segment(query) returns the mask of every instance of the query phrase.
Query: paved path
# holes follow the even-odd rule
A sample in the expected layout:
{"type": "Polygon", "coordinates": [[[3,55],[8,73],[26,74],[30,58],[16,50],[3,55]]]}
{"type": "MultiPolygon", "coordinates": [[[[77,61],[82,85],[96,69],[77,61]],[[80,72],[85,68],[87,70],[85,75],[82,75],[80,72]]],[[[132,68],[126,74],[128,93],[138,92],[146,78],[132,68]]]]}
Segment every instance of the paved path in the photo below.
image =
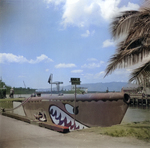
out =
{"type": "Polygon", "coordinates": [[[30,124],[14,119],[4,116],[0,115],[0,148],[150,148],[150,143],[148,143],[132,138],[115,138],[107,136],[97,135],[93,133],[87,133],[80,131],[71,132],[67,134],[64,134],[53,131],[30,124]]]}

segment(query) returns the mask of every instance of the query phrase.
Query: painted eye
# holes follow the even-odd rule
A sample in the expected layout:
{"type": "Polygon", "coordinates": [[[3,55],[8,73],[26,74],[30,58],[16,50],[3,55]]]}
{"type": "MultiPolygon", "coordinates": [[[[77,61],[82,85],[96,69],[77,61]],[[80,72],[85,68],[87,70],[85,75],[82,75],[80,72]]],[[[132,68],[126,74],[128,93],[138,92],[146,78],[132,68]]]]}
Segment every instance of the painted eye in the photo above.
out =
{"type": "Polygon", "coordinates": [[[71,105],[67,104],[65,104],[65,107],[67,111],[71,114],[74,114],[74,111],[73,113],[74,109],[71,105]]]}
{"type": "Polygon", "coordinates": [[[72,106],[68,104],[65,104],[65,107],[67,111],[71,114],[73,114],[77,115],[79,111],[78,112],[78,107],[75,107],[75,108],[72,106]]]}

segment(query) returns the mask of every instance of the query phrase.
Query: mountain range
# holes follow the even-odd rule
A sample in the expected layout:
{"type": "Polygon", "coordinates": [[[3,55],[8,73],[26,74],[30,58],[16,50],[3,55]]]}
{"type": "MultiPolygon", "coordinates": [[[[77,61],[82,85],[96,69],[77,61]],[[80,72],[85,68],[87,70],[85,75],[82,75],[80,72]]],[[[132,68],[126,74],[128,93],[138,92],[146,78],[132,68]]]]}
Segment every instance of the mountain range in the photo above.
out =
{"type": "MultiPolygon", "coordinates": [[[[89,83],[85,84],[77,85],[77,87],[86,88],[89,90],[87,91],[98,91],[102,92],[107,90],[110,91],[122,91],[120,90],[124,87],[137,87],[133,84],[129,84],[126,82],[109,82],[107,83],[89,83]]],[[[61,90],[63,87],[63,90],[71,90],[72,86],[71,85],[69,85],[67,86],[60,87],[61,90]]]]}

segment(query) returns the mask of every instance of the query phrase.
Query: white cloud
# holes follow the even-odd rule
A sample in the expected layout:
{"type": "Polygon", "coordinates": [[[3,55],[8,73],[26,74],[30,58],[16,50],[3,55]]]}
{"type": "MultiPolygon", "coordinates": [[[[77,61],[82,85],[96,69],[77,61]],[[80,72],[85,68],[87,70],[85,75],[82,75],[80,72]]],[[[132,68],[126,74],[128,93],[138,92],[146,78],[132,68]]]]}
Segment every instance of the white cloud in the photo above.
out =
{"type": "Polygon", "coordinates": [[[76,65],[72,63],[67,64],[63,63],[59,63],[61,64],[55,65],[55,68],[71,68],[76,67],[76,65]]]}
{"type": "Polygon", "coordinates": [[[93,58],[88,58],[87,61],[99,61],[97,59],[93,58]]]}
{"type": "Polygon", "coordinates": [[[17,56],[11,53],[0,53],[0,63],[5,63],[6,62],[10,63],[14,62],[17,63],[21,63],[28,62],[28,61],[25,57],[18,55],[20,56],[17,56]]]}
{"type": "Polygon", "coordinates": [[[83,34],[80,35],[83,37],[89,37],[89,36],[94,34],[96,32],[94,31],[90,32],[89,30],[85,30],[87,31],[83,34]]]}
{"type": "Polygon", "coordinates": [[[134,10],[138,10],[139,9],[139,5],[129,2],[128,1],[128,5],[126,6],[121,7],[120,10],[121,11],[134,10]]]}
{"type": "Polygon", "coordinates": [[[109,82],[113,80],[113,81],[120,82],[128,82],[130,73],[131,73],[130,69],[119,69],[115,70],[112,74],[107,76],[106,78],[105,76],[105,80],[109,81],[109,82]]]}
{"type": "Polygon", "coordinates": [[[36,57],[36,60],[31,59],[29,60],[23,56],[18,55],[18,56],[11,53],[0,53],[0,63],[27,63],[34,64],[39,63],[44,61],[45,62],[53,62],[53,60],[49,58],[45,55],[43,54],[40,56],[36,57]]]}
{"type": "Polygon", "coordinates": [[[102,71],[101,72],[93,74],[89,73],[85,74],[84,76],[85,78],[90,80],[95,79],[103,79],[105,74],[105,73],[106,72],[102,71]]]}
{"type": "Polygon", "coordinates": [[[21,75],[17,76],[20,78],[25,78],[27,76],[21,75]]]}
{"type": "Polygon", "coordinates": [[[104,78],[105,72],[103,71],[100,72],[95,74],[94,77],[96,79],[102,78],[100,79],[104,78]]]}
{"type": "Polygon", "coordinates": [[[105,71],[103,71],[96,73],[88,73],[84,74],[84,78],[91,81],[92,80],[94,82],[100,81],[101,82],[110,82],[114,81],[119,82],[127,82],[129,78],[130,73],[129,69],[119,69],[115,71],[113,71],[115,72],[110,75],[104,78],[105,74],[105,71]]]}
{"type": "Polygon", "coordinates": [[[88,37],[90,34],[89,30],[86,30],[86,33],[80,35],[83,37],[88,37]]]}
{"type": "Polygon", "coordinates": [[[104,61],[101,61],[97,63],[92,62],[94,63],[85,64],[80,67],[84,68],[89,68],[89,69],[101,67],[102,65],[103,63],[104,65],[104,61]]]}
{"type": "Polygon", "coordinates": [[[82,70],[72,70],[71,73],[82,73],[84,71],[82,70]]]}
{"type": "Polygon", "coordinates": [[[58,5],[64,2],[66,2],[66,0],[43,0],[49,4],[50,3],[55,3],[53,4],[58,5]]]}
{"type": "Polygon", "coordinates": [[[139,5],[133,3],[127,2],[129,3],[125,6],[119,7],[119,5],[121,1],[122,0],[105,0],[100,2],[101,4],[100,3],[101,13],[102,17],[106,20],[111,21],[111,20],[114,16],[118,15],[118,13],[122,11],[133,10],[137,10],[139,9],[139,5]]]}
{"type": "Polygon", "coordinates": [[[29,63],[34,64],[39,63],[43,61],[48,62],[52,62],[54,61],[46,56],[47,55],[42,54],[41,56],[37,57],[36,56],[36,60],[31,60],[33,59],[29,60],[29,63]]]}
{"type": "Polygon", "coordinates": [[[84,74],[84,77],[89,80],[93,79],[93,75],[95,74],[86,73],[88,74],[84,74]]]}
{"type": "Polygon", "coordinates": [[[50,70],[48,69],[44,70],[47,72],[50,70]]]}
{"type": "Polygon", "coordinates": [[[62,24],[65,28],[66,27],[70,25],[81,27],[83,27],[91,25],[96,25],[98,26],[102,23],[100,22],[105,20],[107,21],[111,21],[112,18],[121,11],[130,10],[137,10],[139,7],[139,5],[129,2],[128,3],[128,4],[121,7],[119,7],[121,0],[46,0],[48,4],[49,3],[54,3],[57,7],[58,5],[63,6],[62,24]]]}
{"type": "Polygon", "coordinates": [[[107,41],[106,39],[103,43],[103,48],[113,46],[115,45],[113,41],[109,39],[107,41]]]}
{"type": "Polygon", "coordinates": [[[129,75],[131,73],[131,69],[127,68],[128,69],[118,69],[114,71],[114,75],[122,76],[125,75],[129,75]]]}

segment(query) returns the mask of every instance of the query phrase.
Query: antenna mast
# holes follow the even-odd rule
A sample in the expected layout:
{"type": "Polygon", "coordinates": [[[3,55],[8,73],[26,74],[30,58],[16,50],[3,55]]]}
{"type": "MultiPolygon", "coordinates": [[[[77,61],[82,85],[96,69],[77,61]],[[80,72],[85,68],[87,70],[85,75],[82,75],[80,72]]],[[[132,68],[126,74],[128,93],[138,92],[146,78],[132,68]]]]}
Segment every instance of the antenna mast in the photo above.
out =
{"type": "Polygon", "coordinates": [[[52,84],[56,84],[58,93],[59,93],[60,84],[63,84],[63,82],[58,82],[60,81],[53,82],[53,74],[50,74],[48,81],[49,84],[51,84],[51,96],[52,94],[52,84]]]}
{"type": "Polygon", "coordinates": [[[25,82],[23,80],[24,87],[26,88],[25,82]]]}

